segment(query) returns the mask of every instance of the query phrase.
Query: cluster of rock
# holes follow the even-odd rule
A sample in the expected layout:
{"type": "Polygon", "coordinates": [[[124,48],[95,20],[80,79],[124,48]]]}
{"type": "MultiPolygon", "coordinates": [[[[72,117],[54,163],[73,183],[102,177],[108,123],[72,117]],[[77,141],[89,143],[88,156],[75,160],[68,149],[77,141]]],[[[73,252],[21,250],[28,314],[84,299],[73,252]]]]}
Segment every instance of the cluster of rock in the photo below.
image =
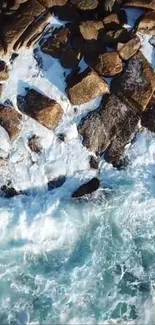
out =
{"type": "MultiPolygon", "coordinates": [[[[39,39],[46,27],[51,14],[55,14],[60,19],[67,22],[63,27],[57,28],[52,32],[42,37],[39,44],[42,52],[59,60],[63,68],[72,70],[66,78],[66,94],[73,105],[83,104],[99,96],[103,97],[100,107],[91,112],[83,119],[78,127],[78,131],[83,139],[83,144],[89,150],[98,156],[104,153],[105,160],[118,168],[125,164],[124,152],[126,144],[130,142],[138,129],[139,121],[151,131],[155,132],[155,99],[154,95],[155,87],[155,75],[154,70],[140,51],[141,43],[137,33],[144,33],[152,36],[155,35],[155,0],[149,0],[71,0],[10,0],[1,2],[0,6],[1,14],[0,54],[11,53],[18,50],[22,46],[31,46],[39,39]],[[125,29],[124,25],[127,21],[125,7],[135,7],[145,9],[144,13],[136,23],[132,30],[125,29]],[[84,71],[80,72],[79,63],[83,57],[88,66],[84,71]],[[110,86],[103,78],[114,77],[110,86]]],[[[63,108],[54,100],[49,98],[32,88],[27,89],[26,96],[18,96],[17,102],[20,113],[7,105],[0,105],[0,125],[4,127],[13,141],[20,131],[22,117],[23,113],[31,117],[48,129],[53,130],[58,126],[63,114],[63,108]]],[[[99,181],[95,179],[90,184],[86,184],[74,193],[73,197],[81,196],[99,188],[99,181]]],[[[0,61],[0,82],[8,79],[8,70],[4,61],[0,61]]],[[[41,149],[37,144],[37,138],[32,138],[29,142],[30,149],[39,153],[41,149]]],[[[65,178],[51,181],[48,186],[50,190],[61,185],[65,182],[65,178]]],[[[98,160],[91,156],[89,165],[98,169],[98,160]]],[[[2,91],[2,84],[0,84],[0,91],[2,91]]]]}

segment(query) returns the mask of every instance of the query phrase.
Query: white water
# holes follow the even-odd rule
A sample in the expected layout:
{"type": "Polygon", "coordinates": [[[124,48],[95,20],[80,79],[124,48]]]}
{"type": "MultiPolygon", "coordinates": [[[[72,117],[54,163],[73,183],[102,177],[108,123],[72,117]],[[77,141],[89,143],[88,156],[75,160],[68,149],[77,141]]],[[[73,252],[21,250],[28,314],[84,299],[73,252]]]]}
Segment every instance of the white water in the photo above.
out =
{"type": "MultiPolygon", "coordinates": [[[[82,145],[77,132],[77,125],[82,115],[99,106],[100,98],[78,108],[78,113],[74,114],[74,108],[69,102],[65,94],[64,72],[58,61],[40,53],[43,61],[43,70],[39,68],[33,56],[33,50],[22,50],[12,66],[10,64],[10,79],[6,82],[2,97],[2,102],[9,99],[17,109],[16,98],[17,94],[24,94],[24,87],[30,85],[58,101],[64,109],[64,119],[55,134],[40,125],[30,118],[24,117],[19,138],[10,146],[9,139],[0,127],[0,148],[4,157],[9,150],[8,165],[0,169],[0,185],[4,184],[7,180],[11,180],[16,190],[27,190],[28,195],[22,195],[9,199],[0,198],[0,324],[7,324],[115,324],[155,324],[155,196],[155,135],[145,130],[137,136],[135,143],[126,149],[131,162],[125,171],[118,171],[103,161],[101,164],[99,177],[102,184],[109,187],[108,195],[104,196],[101,190],[97,191],[92,200],[76,202],[71,199],[72,192],[84,181],[96,175],[96,171],[90,170],[89,163],[89,153],[82,145]],[[27,138],[33,134],[39,135],[44,149],[41,155],[31,153],[27,145],[27,138]],[[60,175],[67,175],[67,180],[62,187],[51,192],[47,192],[47,181],[60,175]],[[60,142],[55,135],[60,132],[66,132],[65,142],[60,142]],[[128,271],[128,277],[123,277],[128,271]]],[[[148,39],[144,37],[142,50],[152,65],[155,63],[153,49],[148,43],[148,39]]],[[[128,11],[130,27],[141,11],[128,11]]],[[[53,17],[52,24],[57,24],[53,17]]]]}

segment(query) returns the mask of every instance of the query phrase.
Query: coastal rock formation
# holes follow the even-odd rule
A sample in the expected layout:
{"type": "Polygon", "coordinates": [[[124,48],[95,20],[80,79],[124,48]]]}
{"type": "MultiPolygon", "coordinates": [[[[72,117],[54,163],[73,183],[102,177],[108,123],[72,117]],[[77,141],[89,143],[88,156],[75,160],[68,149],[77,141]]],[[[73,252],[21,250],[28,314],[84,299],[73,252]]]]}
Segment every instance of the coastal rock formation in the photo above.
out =
{"type": "Polygon", "coordinates": [[[8,79],[9,77],[8,68],[5,62],[1,60],[0,61],[0,81],[4,81],[8,79]]]}
{"type": "Polygon", "coordinates": [[[117,53],[118,52],[108,52],[99,56],[97,61],[95,65],[93,66],[94,70],[98,73],[99,76],[111,77],[116,75],[122,72],[123,66],[122,61],[117,53]]]}
{"type": "Polygon", "coordinates": [[[19,135],[21,129],[21,125],[22,115],[17,112],[13,107],[8,107],[4,105],[0,104],[0,125],[8,132],[9,136],[12,141],[19,135]]]}
{"type": "Polygon", "coordinates": [[[140,48],[141,44],[141,42],[138,36],[134,36],[132,39],[125,43],[118,43],[117,48],[117,53],[118,51],[120,58],[121,56],[121,59],[126,61],[128,60],[137,53],[140,48]]]}

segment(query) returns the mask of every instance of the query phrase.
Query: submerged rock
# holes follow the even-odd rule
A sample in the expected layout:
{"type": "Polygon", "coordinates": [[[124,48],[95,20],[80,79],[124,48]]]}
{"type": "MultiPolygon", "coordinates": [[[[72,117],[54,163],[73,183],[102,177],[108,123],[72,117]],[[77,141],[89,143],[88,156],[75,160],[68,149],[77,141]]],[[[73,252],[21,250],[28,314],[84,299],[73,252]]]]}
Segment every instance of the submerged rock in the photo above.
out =
{"type": "Polygon", "coordinates": [[[74,75],[67,79],[67,86],[66,91],[70,100],[72,104],[77,105],[83,104],[95,98],[104,94],[109,93],[109,89],[107,83],[103,80],[92,70],[88,68],[81,73],[74,75]]]}
{"type": "Polygon", "coordinates": [[[39,137],[35,135],[34,135],[28,139],[28,145],[31,150],[32,151],[38,154],[41,153],[42,149],[43,149],[40,143],[40,137],[39,137]]]}
{"type": "Polygon", "coordinates": [[[58,125],[61,119],[63,114],[63,110],[60,105],[54,99],[50,99],[50,98],[44,95],[33,89],[29,89],[24,97],[22,96],[18,96],[17,101],[18,106],[20,110],[21,110],[28,115],[33,118],[38,122],[49,129],[54,130],[58,125]]]}
{"type": "Polygon", "coordinates": [[[94,178],[89,181],[90,182],[85,183],[81,186],[72,194],[72,198],[76,198],[83,197],[85,195],[90,194],[98,189],[100,185],[100,180],[99,182],[98,178],[94,177],[94,178]]]}
{"type": "Polygon", "coordinates": [[[66,177],[64,176],[59,176],[59,177],[49,181],[48,184],[48,190],[50,191],[60,187],[65,183],[66,179],[66,177]]]}

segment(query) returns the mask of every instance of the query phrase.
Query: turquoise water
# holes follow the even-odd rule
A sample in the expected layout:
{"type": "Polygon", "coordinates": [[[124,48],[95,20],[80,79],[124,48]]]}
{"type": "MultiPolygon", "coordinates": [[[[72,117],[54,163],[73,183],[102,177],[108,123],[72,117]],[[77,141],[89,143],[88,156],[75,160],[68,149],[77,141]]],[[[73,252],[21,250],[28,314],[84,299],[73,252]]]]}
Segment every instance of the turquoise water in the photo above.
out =
{"type": "Polygon", "coordinates": [[[42,324],[114,324],[118,323],[127,324],[154,324],[155,254],[155,232],[154,165],[155,139],[153,135],[145,133],[139,136],[129,152],[131,162],[125,171],[117,171],[106,163],[102,166],[100,176],[102,185],[106,184],[109,188],[105,194],[102,190],[96,192],[94,196],[88,199],[80,201],[71,201],[69,183],[54,192],[46,192],[34,193],[29,196],[21,196],[9,200],[1,199],[0,218],[1,239],[0,246],[0,324],[27,324],[31,323],[42,324]]]}

